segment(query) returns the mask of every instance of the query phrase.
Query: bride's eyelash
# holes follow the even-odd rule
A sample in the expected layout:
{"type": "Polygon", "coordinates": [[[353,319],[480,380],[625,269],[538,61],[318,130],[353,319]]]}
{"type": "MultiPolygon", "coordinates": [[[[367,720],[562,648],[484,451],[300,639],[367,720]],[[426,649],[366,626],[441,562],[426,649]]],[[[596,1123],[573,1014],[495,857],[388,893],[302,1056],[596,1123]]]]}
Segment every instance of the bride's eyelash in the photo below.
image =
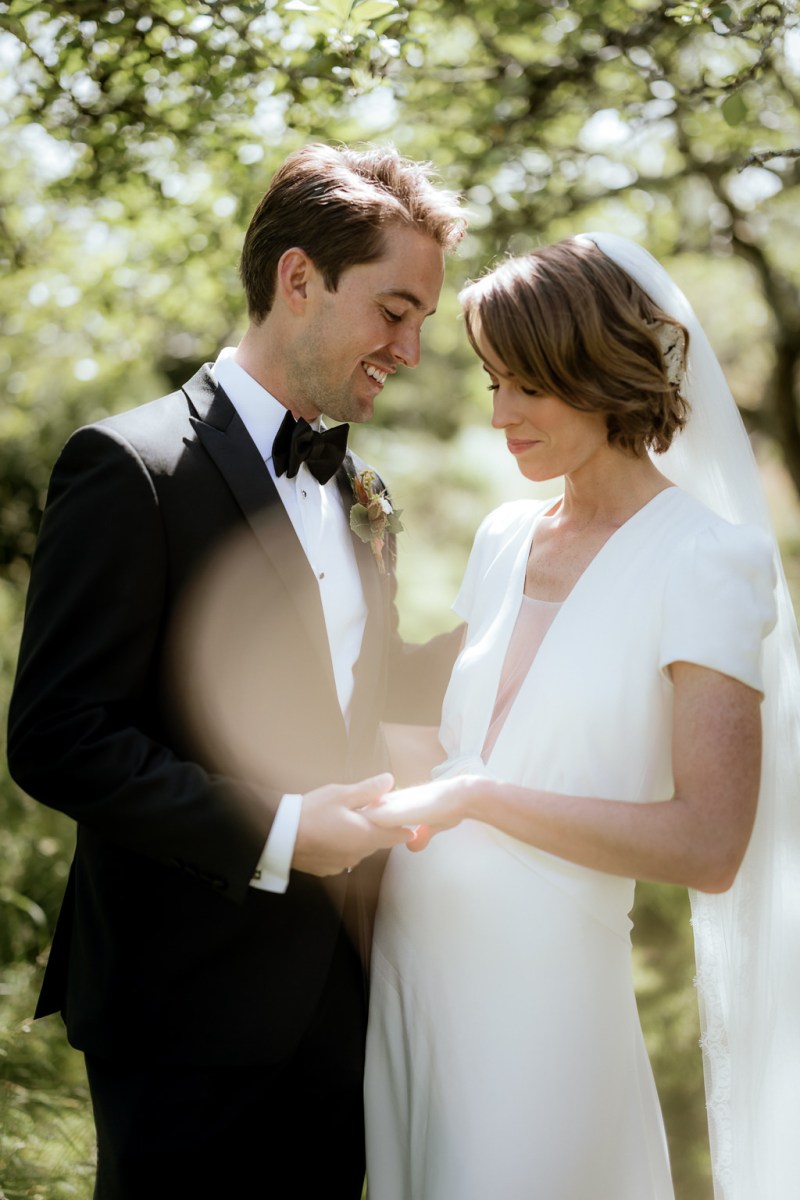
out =
{"type": "MultiPolygon", "coordinates": [[[[520,390],[527,396],[533,397],[540,394],[538,389],[521,387],[520,390]]],[[[491,392],[497,391],[499,387],[499,383],[491,383],[485,386],[491,392]]]]}

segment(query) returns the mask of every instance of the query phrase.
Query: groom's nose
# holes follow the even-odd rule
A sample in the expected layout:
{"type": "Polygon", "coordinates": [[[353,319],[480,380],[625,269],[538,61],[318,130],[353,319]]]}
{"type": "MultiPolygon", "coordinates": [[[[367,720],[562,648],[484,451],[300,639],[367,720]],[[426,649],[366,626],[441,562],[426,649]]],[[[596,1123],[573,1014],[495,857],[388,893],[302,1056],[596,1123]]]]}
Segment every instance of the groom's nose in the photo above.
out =
{"type": "Polygon", "coordinates": [[[391,342],[390,349],[394,359],[404,365],[410,367],[416,367],[420,361],[421,351],[420,339],[421,337],[420,330],[409,324],[402,329],[398,329],[391,342]]]}

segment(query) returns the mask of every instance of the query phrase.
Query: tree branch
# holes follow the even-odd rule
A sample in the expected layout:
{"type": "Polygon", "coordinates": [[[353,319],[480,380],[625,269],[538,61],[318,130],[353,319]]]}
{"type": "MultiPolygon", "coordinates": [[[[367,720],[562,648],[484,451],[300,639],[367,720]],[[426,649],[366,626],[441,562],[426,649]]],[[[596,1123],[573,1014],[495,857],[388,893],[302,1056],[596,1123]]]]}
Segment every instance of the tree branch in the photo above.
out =
{"type": "Polygon", "coordinates": [[[757,165],[762,166],[766,163],[774,160],[778,158],[793,159],[800,158],[800,146],[782,150],[775,149],[751,153],[738,167],[736,171],[741,172],[749,166],[757,165]]]}

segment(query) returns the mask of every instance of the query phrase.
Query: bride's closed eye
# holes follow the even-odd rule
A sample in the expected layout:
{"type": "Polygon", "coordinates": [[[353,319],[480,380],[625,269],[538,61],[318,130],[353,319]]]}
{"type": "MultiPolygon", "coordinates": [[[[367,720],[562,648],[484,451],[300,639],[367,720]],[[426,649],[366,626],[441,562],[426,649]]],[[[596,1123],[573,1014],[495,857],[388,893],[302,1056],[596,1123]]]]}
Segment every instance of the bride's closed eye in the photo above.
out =
{"type": "MultiPolygon", "coordinates": [[[[540,396],[542,393],[537,390],[538,389],[521,386],[518,389],[525,395],[531,397],[540,396]]],[[[487,390],[493,392],[497,391],[499,387],[499,383],[493,382],[487,385],[487,390]]]]}
{"type": "Polygon", "coordinates": [[[497,378],[489,369],[485,363],[481,363],[481,368],[482,372],[489,377],[490,383],[486,385],[488,391],[496,391],[499,386],[499,382],[497,378]]]}
{"type": "MultiPolygon", "coordinates": [[[[522,385],[509,376],[504,376],[512,386],[516,386],[521,393],[527,396],[533,397],[542,395],[539,389],[532,387],[522,385]]],[[[499,380],[484,363],[482,369],[485,374],[489,376],[490,383],[486,385],[489,392],[496,392],[499,388],[499,380]]]]}

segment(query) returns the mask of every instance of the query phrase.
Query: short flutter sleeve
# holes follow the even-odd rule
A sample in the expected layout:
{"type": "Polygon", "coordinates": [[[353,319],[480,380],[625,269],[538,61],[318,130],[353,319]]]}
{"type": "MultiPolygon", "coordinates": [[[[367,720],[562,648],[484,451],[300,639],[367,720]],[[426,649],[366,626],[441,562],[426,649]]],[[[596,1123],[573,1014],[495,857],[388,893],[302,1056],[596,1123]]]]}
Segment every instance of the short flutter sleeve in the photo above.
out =
{"type": "Polygon", "coordinates": [[[730,676],[763,693],[761,669],[761,649],[763,640],[775,623],[775,570],[770,539],[758,528],[748,525],[733,525],[721,520],[695,533],[678,551],[665,588],[659,665],[664,672],[674,662],[683,661],[703,666],[730,676]]]}

